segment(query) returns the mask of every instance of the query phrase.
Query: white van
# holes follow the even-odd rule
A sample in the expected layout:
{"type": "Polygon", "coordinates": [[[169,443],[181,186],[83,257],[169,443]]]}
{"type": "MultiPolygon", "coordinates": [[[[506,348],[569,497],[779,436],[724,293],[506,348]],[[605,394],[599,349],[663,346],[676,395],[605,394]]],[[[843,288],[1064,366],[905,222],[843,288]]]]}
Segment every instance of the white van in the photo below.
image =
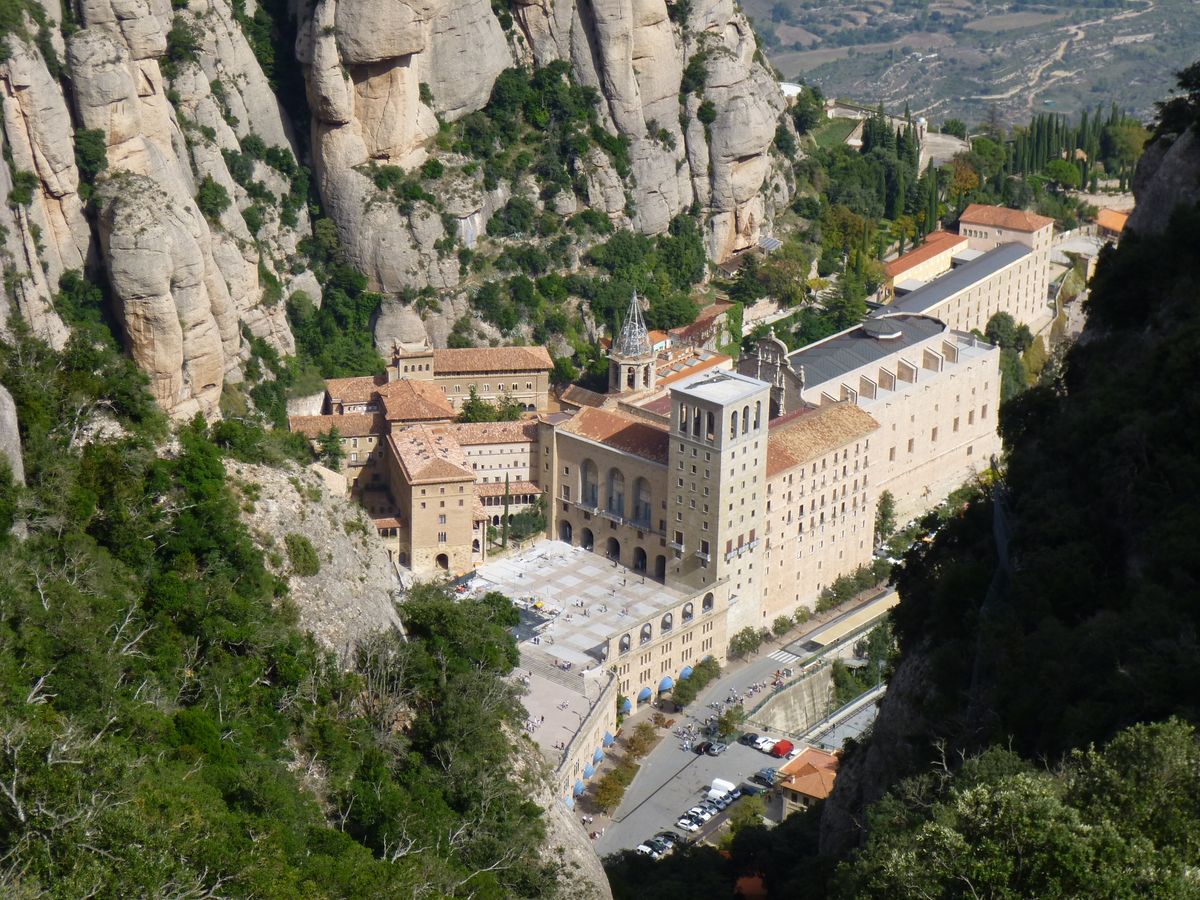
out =
{"type": "Polygon", "coordinates": [[[706,795],[706,799],[713,800],[723,797],[735,789],[736,785],[728,781],[720,779],[714,779],[710,789],[706,795]]]}

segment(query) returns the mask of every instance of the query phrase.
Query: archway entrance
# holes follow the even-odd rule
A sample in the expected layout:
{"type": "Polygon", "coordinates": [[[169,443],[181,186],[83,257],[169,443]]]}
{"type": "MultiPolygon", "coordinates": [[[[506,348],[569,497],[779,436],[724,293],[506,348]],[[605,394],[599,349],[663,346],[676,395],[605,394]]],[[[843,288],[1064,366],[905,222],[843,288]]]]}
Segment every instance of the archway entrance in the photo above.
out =
{"type": "Polygon", "coordinates": [[[665,582],[666,568],[666,557],[662,555],[657,555],[655,563],[654,577],[665,582]]]}
{"type": "Polygon", "coordinates": [[[636,571],[645,573],[647,566],[647,555],[644,549],[640,547],[636,547],[633,552],[633,561],[632,568],[636,571]]]}
{"type": "Polygon", "coordinates": [[[606,546],[606,557],[612,560],[620,563],[621,555],[621,549],[619,541],[615,538],[610,537],[607,541],[606,546]]]}
{"type": "Polygon", "coordinates": [[[449,567],[448,555],[443,553],[436,556],[435,563],[438,568],[443,571],[448,571],[449,567]]]}
{"type": "Polygon", "coordinates": [[[560,540],[569,544],[572,543],[573,533],[573,529],[571,523],[568,521],[561,521],[559,531],[560,540]]]}
{"type": "Polygon", "coordinates": [[[581,546],[586,550],[592,550],[594,546],[594,539],[592,531],[585,527],[581,532],[581,546]]]}

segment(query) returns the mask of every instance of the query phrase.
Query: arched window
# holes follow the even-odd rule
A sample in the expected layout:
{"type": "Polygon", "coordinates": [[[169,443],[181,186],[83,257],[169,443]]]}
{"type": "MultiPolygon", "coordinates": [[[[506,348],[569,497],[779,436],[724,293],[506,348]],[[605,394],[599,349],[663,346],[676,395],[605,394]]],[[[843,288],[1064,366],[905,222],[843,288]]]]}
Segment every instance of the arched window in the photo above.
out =
{"type": "Polygon", "coordinates": [[[761,401],[756,401],[755,407],[754,428],[756,429],[760,428],[761,406],[762,406],[761,401]]]}
{"type": "Polygon", "coordinates": [[[749,429],[749,405],[743,407],[742,413],[741,428],[742,433],[745,434],[749,429]]]}
{"type": "Polygon", "coordinates": [[[713,412],[709,411],[706,415],[706,439],[710,441],[714,440],[716,428],[715,423],[715,416],[713,412]]]}
{"type": "Polygon", "coordinates": [[[624,634],[619,641],[619,654],[625,654],[631,649],[631,636],[628,634],[624,634]]]}
{"type": "Polygon", "coordinates": [[[688,407],[685,403],[681,403],[678,409],[678,422],[680,432],[686,434],[688,430],[688,407]]]}
{"type": "Polygon", "coordinates": [[[598,471],[596,465],[590,460],[584,460],[580,468],[580,502],[586,507],[596,508],[599,506],[598,499],[598,471]]]}
{"type": "Polygon", "coordinates": [[[644,645],[653,639],[652,624],[648,623],[642,626],[640,637],[640,644],[644,645]]]}
{"type": "Polygon", "coordinates": [[[737,425],[738,421],[738,415],[736,410],[731,414],[730,421],[730,429],[729,438],[736,438],[738,433],[738,429],[737,425]]]}
{"type": "Polygon", "coordinates": [[[694,617],[694,603],[689,602],[684,605],[682,612],[682,618],[683,622],[691,621],[694,617]]]}
{"type": "Polygon", "coordinates": [[[614,515],[624,517],[625,511],[625,482],[623,474],[618,469],[614,468],[609,470],[607,481],[607,511],[614,515]]]}
{"type": "Polygon", "coordinates": [[[652,515],[652,500],[650,486],[648,480],[643,477],[635,479],[633,494],[633,503],[632,518],[636,525],[647,529],[651,527],[652,515]]]}
{"type": "Polygon", "coordinates": [[[673,618],[672,614],[668,612],[662,617],[660,625],[660,632],[665,633],[671,631],[673,627],[673,618]]]}
{"type": "Polygon", "coordinates": [[[702,603],[702,611],[705,613],[713,611],[715,601],[714,594],[710,592],[704,596],[702,603]]]}

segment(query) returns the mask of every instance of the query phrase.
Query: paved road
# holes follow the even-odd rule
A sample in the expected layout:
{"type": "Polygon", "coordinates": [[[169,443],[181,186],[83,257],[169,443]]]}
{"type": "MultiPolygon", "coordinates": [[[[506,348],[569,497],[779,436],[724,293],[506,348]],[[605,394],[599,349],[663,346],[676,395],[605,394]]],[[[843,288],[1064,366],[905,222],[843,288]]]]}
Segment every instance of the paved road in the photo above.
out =
{"type": "MultiPolygon", "coordinates": [[[[624,849],[631,849],[658,831],[665,829],[676,830],[674,824],[681,813],[691,807],[716,777],[739,784],[763,767],[780,764],[777,760],[751,748],[733,744],[719,757],[700,757],[681,749],[679,739],[669,734],[645,758],[613,821],[594,845],[598,854],[602,856],[624,849]]],[[[770,680],[775,671],[790,665],[799,657],[790,651],[804,652],[800,648],[809,635],[858,612],[864,604],[859,604],[826,622],[814,623],[802,634],[785,645],[769,645],[749,662],[722,676],[705,689],[685,714],[675,716],[678,725],[701,721],[714,712],[708,704],[725,700],[733,689],[744,696],[748,710],[766,696],[761,692],[749,697],[748,689],[751,684],[770,680]]],[[[716,817],[696,836],[702,836],[712,830],[722,817],[716,817]]]]}

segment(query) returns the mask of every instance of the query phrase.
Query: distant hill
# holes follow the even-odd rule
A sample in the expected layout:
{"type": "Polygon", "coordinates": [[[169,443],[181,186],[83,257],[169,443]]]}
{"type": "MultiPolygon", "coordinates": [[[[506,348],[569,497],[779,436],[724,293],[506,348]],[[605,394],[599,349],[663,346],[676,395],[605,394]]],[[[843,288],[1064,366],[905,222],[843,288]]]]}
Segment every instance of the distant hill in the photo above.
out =
{"type": "Polygon", "coordinates": [[[802,78],[821,87],[827,96],[850,97],[873,103],[881,100],[890,108],[909,106],[935,123],[954,117],[974,124],[994,115],[1006,124],[1024,123],[1035,110],[1072,113],[1116,100],[1125,111],[1148,121],[1163,84],[1173,82],[1173,74],[1190,63],[1200,42],[1200,19],[1191,0],[1138,0],[1041,4],[969,3],[962,0],[852,0],[847,4],[811,4],[801,0],[747,0],[745,4],[772,62],[788,80],[802,78]]]}

